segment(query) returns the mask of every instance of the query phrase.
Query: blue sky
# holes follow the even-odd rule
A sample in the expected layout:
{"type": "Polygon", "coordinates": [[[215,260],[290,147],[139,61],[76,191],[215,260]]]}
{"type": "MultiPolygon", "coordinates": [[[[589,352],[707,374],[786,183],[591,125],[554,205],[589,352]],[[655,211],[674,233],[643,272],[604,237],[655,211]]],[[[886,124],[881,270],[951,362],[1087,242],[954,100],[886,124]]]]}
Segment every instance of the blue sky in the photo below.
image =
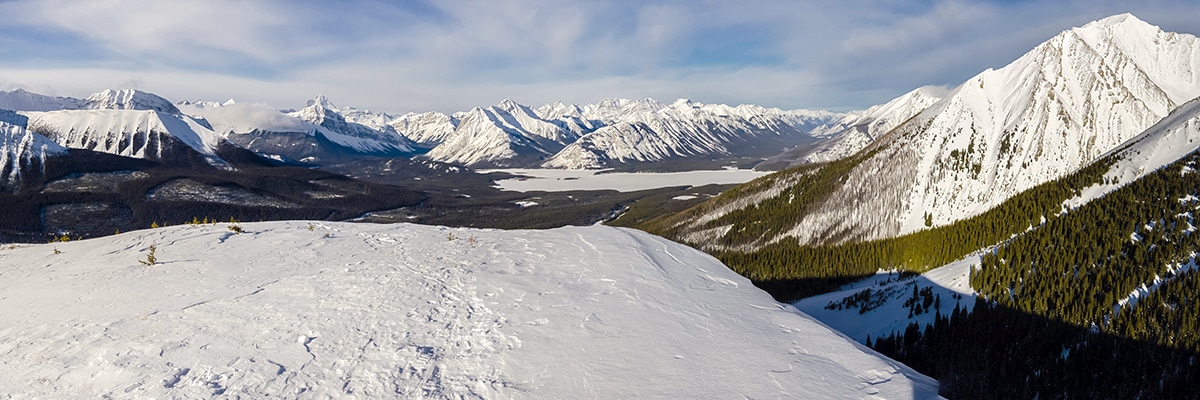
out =
{"type": "Polygon", "coordinates": [[[1192,1],[903,1],[899,0],[663,1],[365,1],[264,1],[0,0],[0,14],[7,17],[0,27],[0,91],[18,88],[49,94],[80,97],[109,88],[139,88],[175,100],[234,100],[264,103],[281,108],[302,106],[305,100],[322,93],[338,104],[396,113],[415,111],[454,111],[494,104],[506,98],[535,106],[551,102],[590,103],[609,97],[672,99],[687,98],[708,103],[750,103],[773,107],[850,110],[881,103],[922,85],[955,85],[987,68],[1001,67],[1058,32],[1125,11],[1169,31],[1200,34],[1200,8],[1192,1]]]}

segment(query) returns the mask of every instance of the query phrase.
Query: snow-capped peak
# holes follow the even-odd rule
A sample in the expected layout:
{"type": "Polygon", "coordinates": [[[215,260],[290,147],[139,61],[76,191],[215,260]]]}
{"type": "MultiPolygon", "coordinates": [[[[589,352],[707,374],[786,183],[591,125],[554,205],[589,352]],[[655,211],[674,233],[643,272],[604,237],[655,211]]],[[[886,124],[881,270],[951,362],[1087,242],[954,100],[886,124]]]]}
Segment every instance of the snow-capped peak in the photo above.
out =
{"type": "Polygon", "coordinates": [[[324,95],[319,95],[307,102],[308,106],[300,110],[287,114],[315,125],[311,133],[319,133],[327,139],[341,146],[352,149],[358,152],[374,154],[397,154],[413,152],[412,143],[406,138],[398,134],[392,127],[385,124],[379,124],[378,128],[365,125],[347,120],[329,100],[324,95]]]}
{"type": "Polygon", "coordinates": [[[1128,21],[1145,24],[1146,23],[1130,13],[1124,13],[1120,14],[1114,15],[1085,24],[1082,28],[1086,29],[1091,27],[1100,26],[1115,26],[1124,23],[1128,21]]]}
{"type": "Polygon", "coordinates": [[[154,94],[134,89],[109,90],[89,95],[86,101],[85,109],[140,110],[150,110],[173,114],[180,114],[178,108],[168,100],[154,94]]]}
{"type": "Polygon", "coordinates": [[[315,97],[307,101],[307,107],[311,107],[318,106],[322,108],[337,111],[340,109],[330,101],[326,96],[322,95],[318,95],[315,97]]]}

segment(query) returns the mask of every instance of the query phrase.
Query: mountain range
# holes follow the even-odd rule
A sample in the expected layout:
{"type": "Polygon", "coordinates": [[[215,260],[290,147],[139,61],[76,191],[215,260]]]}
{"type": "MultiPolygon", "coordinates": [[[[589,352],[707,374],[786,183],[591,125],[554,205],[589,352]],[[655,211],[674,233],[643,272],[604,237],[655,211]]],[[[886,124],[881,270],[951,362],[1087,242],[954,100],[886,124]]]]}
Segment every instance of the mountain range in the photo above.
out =
{"type": "MultiPolygon", "coordinates": [[[[1160,121],[1177,107],[1200,95],[1200,40],[1191,35],[1165,32],[1127,14],[1106,18],[1057,35],[1006,66],[982,72],[942,96],[921,95],[921,88],[876,110],[894,109],[892,121],[902,121],[884,134],[875,131],[874,138],[858,152],[818,168],[800,166],[719,199],[662,228],[704,248],[749,250],[784,240],[813,245],[884,239],[948,224],[985,212],[1016,194],[1079,169],[1160,121]],[[760,217],[732,221],[746,215],[742,210],[782,201],[789,204],[786,220],[751,235],[743,233],[751,225],[761,224],[760,217]],[[792,203],[792,198],[807,198],[811,201],[792,203]],[[913,104],[930,104],[921,110],[913,104]]],[[[862,133],[853,129],[840,135],[851,138],[862,133]]],[[[816,151],[814,161],[821,160],[822,151],[816,151]]]]}
{"type": "Polygon", "coordinates": [[[923,109],[896,113],[900,122],[848,156],[806,163],[802,154],[782,154],[777,162],[799,164],[727,191],[692,208],[642,224],[643,229],[705,249],[762,288],[874,348],[940,380],[940,394],[952,398],[1191,398],[1200,350],[1197,259],[1200,242],[1194,234],[1200,138],[1200,41],[1193,35],[1167,32],[1125,13],[1064,31],[1002,68],[986,70],[929,102],[923,109]]]}
{"type": "Polygon", "coordinates": [[[612,99],[582,106],[554,103],[535,109],[511,100],[450,115],[436,112],[414,113],[397,116],[350,107],[340,108],[321,95],[299,110],[274,110],[262,105],[241,104],[234,101],[181,101],[174,104],[156,95],[136,90],[109,91],[92,95],[86,100],[44,96],[22,91],[0,92],[0,107],[28,114],[51,113],[34,117],[31,130],[50,137],[66,146],[152,159],[162,158],[160,144],[173,142],[160,134],[180,135],[177,139],[212,160],[214,143],[223,140],[276,161],[314,165],[342,162],[364,157],[414,157],[442,163],[473,167],[522,167],[592,169],[684,159],[710,161],[721,158],[756,160],[776,154],[781,147],[806,147],[824,140],[808,133],[844,116],[833,112],[799,110],[787,111],[750,105],[731,106],[703,104],[681,99],[668,105],[649,99],[641,100],[612,99]],[[117,110],[137,110],[143,113],[121,112],[117,110]]]}

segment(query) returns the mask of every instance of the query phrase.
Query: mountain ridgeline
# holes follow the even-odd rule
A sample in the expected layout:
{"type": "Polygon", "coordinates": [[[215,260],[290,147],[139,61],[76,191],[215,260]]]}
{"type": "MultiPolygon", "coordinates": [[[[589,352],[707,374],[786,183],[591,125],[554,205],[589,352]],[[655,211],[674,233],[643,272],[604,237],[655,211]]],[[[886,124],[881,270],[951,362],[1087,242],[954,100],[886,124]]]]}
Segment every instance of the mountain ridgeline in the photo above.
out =
{"type": "MultiPolygon", "coordinates": [[[[1200,206],[1200,174],[1200,43],[1195,36],[1164,32],[1129,15],[1119,15],[1064,32],[1003,68],[982,72],[851,156],[787,169],[730,190],[691,209],[643,224],[644,229],[703,248],[784,302],[851,287],[845,284],[886,271],[924,272],[972,256],[981,260],[969,270],[970,287],[980,296],[978,304],[883,337],[867,338],[867,344],[940,380],[941,394],[953,398],[1191,398],[1200,350],[1200,307],[1195,301],[1198,285],[1194,213],[1200,206]]],[[[845,298],[843,304],[874,295],[867,288],[845,298]]]]}
{"type": "Polygon", "coordinates": [[[1063,32],[1003,68],[982,72],[874,141],[849,160],[799,168],[748,186],[689,213],[690,217],[663,221],[658,230],[710,250],[750,251],[771,243],[793,241],[806,245],[823,245],[892,238],[934,226],[944,226],[990,210],[1014,195],[1077,170],[1164,118],[1170,111],[1200,95],[1200,41],[1195,36],[1164,32],[1129,15],[1120,15],[1063,32]],[[798,190],[813,195],[791,208],[800,211],[785,223],[769,222],[764,216],[744,218],[729,215],[743,209],[801,201],[793,197],[798,190]],[[829,177],[817,188],[796,188],[814,178],[801,178],[813,174],[829,177]],[[742,234],[746,231],[761,231],[761,235],[742,234]],[[819,172],[831,168],[844,169],[834,172],[819,172]],[[774,225],[767,230],[753,225],[774,225]]]}

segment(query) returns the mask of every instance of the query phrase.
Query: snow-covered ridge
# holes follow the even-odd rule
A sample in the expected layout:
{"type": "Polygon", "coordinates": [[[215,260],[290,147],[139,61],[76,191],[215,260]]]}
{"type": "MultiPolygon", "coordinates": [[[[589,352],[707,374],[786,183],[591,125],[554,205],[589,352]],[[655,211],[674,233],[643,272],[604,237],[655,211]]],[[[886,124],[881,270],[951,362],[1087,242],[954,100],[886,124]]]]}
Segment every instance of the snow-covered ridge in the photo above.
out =
{"type": "Polygon", "coordinates": [[[67,110],[29,113],[28,129],[44,134],[65,147],[91,150],[136,158],[159,159],[171,155],[173,144],[177,141],[202,155],[215,156],[223,137],[191,118],[180,114],[170,114],[154,110],[122,109],[116,110],[104,109],[100,110],[67,110]]]}
{"type": "Polygon", "coordinates": [[[347,121],[339,112],[338,108],[334,105],[323,95],[308,101],[308,106],[300,110],[287,114],[314,125],[313,133],[319,133],[326,138],[339,145],[366,154],[399,155],[415,151],[409,140],[395,132],[391,126],[385,125],[381,126],[382,131],[362,124],[347,121]]]}
{"type": "Polygon", "coordinates": [[[23,111],[47,111],[69,109],[79,109],[85,107],[86,101],[74,98],[48,96],[29,92],[22,89],[17,89],[12,91],[0,91],[0,110],[23,111]]]}
{"type": "Polygon", "coordinates": [[[812,136],[828,137],[826,142],[802,158],[803,163],[814,163],[827,162],[846,157],[859,151],[875,140],[943,98],[949,92],[943,87],[925,86],[902,95],[884,104],[873,106],[864,111],[848,115],[834,123],[818,127],[811,132],[812,136]]]}
{"type": "Polygon", "coordinates": [[[1200,97],[1179,107],[1169,115],[1143,133],[1129,140],[1105,156],[1116,160],[1110,167],[1102,182],[1082,190],[1080,196],[1067,201],[1065,205],[1074,208],[1122,187],[1184,157],[1200,148],[1200,97]]]}
{"type": "Polygon", "coordinates": [[[449,398],[936,398],[936,383],[857,344],[789,306],[780,304],[704,253],[638,231],[596,226],[537,231],[466,230],[422,226],[305,222],[243,224],[245,233],[235,234],[221,225],[168,227],[82,241],[0,249],[0,317],[1,391],[19,397],[254,397],[275,396],[449,398]],[[142,265],[154,251],[155,265],[142,265]]]}
{"type": "MultiPolygon", "coordinates": [[[[705,104],[682,99],[665,106],[647,99],[640,102],[609,100],[580,109],[581,119],[598,121],[599,128],[567,146],[552,158],[540,165],[544,167],[576,169],[601,168],[614,163],[656,161],[677,157],[685,157],[709,154],[730,154],[732,146],[762,138],[793,138],[800,141],[808,137],[808,131],[822,124],[837,118],[840,114],[804,110],[788,111],[751,105],[730,106],[721,104],[705,104]]],[[[557,106],[546,108],[547,112],[562,109],[557,106]]]]}
{"type": "Polygon", "coordinates": [[[153,94],[134,89],[110,90],[93,94],[86,99],[86,103],[83,108],[97,110],[148,110],[157,111],[169,114],[180,114],[179,109],[168,100],[153,94]]]}
{"type": "Polygon", "coordinates": [[[802,243],[825,243],[823,232],[839,232],[841,240],[866,240],[897,236],[925,228],[927,219],[936,227],[976,215],[1031,187],[1064,176],[1093,161],[1160,121],[1171,110],[1200,95],[1200,41],[1193,35],[1164,32],[1132,16],[1122,15],[1064,31],[1002,68],[982,72],[868,146],[869,156],[843,177],[840,187],[809,210],[795,227],[773,238],[795,237],[802,243]]]}

